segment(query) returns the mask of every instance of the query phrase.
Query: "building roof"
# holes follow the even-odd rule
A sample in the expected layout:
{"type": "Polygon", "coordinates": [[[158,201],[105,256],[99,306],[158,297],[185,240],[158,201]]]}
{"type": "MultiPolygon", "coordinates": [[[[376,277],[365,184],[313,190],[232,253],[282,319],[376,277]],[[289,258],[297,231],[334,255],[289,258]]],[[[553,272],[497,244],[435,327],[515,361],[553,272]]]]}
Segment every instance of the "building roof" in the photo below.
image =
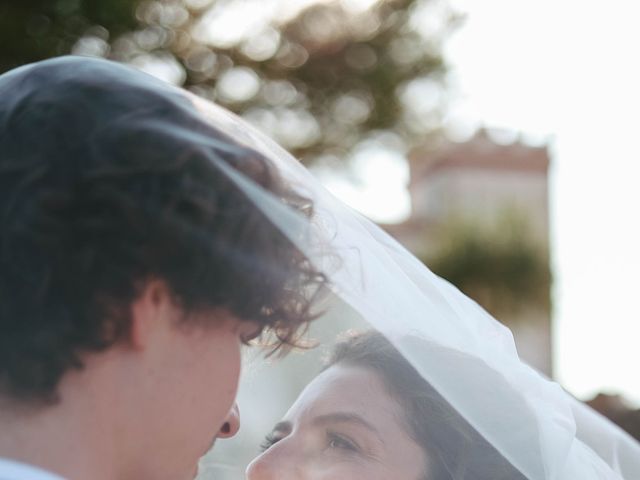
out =
{"type": "Polygon", "coordinates": [[[449,143],[435,152],[416,150],[410,155],[411,173],[411,183],[415,182],[426,176],[442,171],[451,170],[478,170],[512,172],[517,172],[546,175],[549,167],[549,156],[547,146],[539,147],[530,146],[519,142],[506,145],[498,144],[491,139],[485,130],[480,130],[469,141],[462,143],[449,143]]]}

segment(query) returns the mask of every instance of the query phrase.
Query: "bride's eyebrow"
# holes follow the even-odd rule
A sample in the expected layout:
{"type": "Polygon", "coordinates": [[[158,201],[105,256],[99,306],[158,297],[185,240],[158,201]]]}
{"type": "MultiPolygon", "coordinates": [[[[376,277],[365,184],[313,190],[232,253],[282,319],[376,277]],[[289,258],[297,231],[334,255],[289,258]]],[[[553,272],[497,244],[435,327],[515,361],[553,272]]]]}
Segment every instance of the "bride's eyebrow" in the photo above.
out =
{"type": "Polygon", "coordinates": [[[287,434],[291,433],[292,427],[292,423],[288,421],[281,421],[276,424],[272,429],[272,433],[276,433],[287,434]]]}
{"type": "Polygon", "coordinates": [[[384,445],[384,439],[383,437],[376,427],[359,415],[354,413],[344,412],[335,412],[327,414],[321,415],[314,418],[312,422],[313,424],[322,426],[331,423],[348,423],[361,426],[368,430],[378,437],[378,438],[384,445]]]}

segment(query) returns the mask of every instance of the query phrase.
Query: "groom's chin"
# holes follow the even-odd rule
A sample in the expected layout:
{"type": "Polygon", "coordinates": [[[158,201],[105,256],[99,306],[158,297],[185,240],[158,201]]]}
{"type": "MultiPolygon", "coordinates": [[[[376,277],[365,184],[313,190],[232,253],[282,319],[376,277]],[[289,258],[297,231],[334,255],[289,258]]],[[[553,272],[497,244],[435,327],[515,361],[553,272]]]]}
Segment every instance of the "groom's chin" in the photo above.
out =
{"type": "Polygon", "coordinates": [[[202,457],[211,451],[214,447],[216,443],[217,439],[218,438],[214,436],[214,437],[211,442],[202,453],[201,456],[202,457]]]}

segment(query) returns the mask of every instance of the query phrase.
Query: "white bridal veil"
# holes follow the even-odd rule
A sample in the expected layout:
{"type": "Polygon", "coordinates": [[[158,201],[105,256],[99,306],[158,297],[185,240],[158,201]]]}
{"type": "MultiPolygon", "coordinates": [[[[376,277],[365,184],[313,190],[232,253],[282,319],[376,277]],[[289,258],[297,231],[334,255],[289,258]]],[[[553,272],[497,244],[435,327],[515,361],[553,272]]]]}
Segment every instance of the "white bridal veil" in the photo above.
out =
{"type": "MultiPolygon", "coordinates": [[[[310,222],[219,160],[214,162],[264,213],[329,278],[332,298],[322,305],[322,314],[313,329],[324,340],[352,325],[372,327],[385,335],[415,368],[476,431],[529,480],[640,479],[640,445],[631,437],[520,360],[510,331],[452,285],[437,276],[381,229],[328,193],[303,166],[272,141],[240,119],[219,107],[195,98],[198,107],[211,123],[243,144],[258,151],[271,160],[285,180],[312,201],[314,213],[310,222]]],[[[249,383],[255,383],[257,374],[249,368],[249,383]]],[[[269,376],[268,368],[262,368],[259,376],[269,376]]],[[[277,390],[278,382],[264,382],[277,390]]]]}
{"type": "MultiPolygon", "coordinates": [[[[346,329],[374,329],[383,334],[458,416],[465,420],[478,438],[500,458],[500,465],[508,464],[516,477],[534,480],[635,480],[640,478],[640,445],[614,425],[579,402],[560,387],[520,361],[510,332],[460,291],[437,276],[385,232],[329,194],[302,165],[279,146],[233,114],[209,102],[133,70],[104,60],[53,60],[51,71],[73,82],[81,74],[87,93],[95,85],[113,84],[131,93],[120,97],[131,104],[130,113],[119,117],[116,123],[99,131],[91,131],[92,156],[112,155],[109,145],[119,139],[154,132],[171,144],[184,145],[184,155],[205,155],[223,178],[246,196],[261,213],[327,277],[329,291],[316,307],[318,314],[308,335],[321,344],[305,353],[292,352],[284,359],[248,363],[239,398],[243,423],[238,440],[219,441],[213,454],[202,461],[200,478],[242,478],[246,462],[258,452],[259,439],[277,422],[300,389],[320,368],[320,357],[346,329]],[[313,205],[307,216],[238,171],[224,157],[231,150],[246,152],[256,151],[269,161],[282,180],[313,205]],[[181,126],[163,119],[161,102],[176,104],[186,119],[204,121],[212,128],[192,128],[193,122],[181,126]],[[158,103],[144,104],[138,95],[141,91],[157,93],[158,103]]],[[[466,476],[447,479],[473,479],[477,458],[470,444],[468,457],[459,454],[457,462],[469,462],[466,476]]],[[[244,262],[260,261],[233,249],[234,245],[226,245],[231,261],[244,262]]],[[[20,72],[6,75],[4,82],[15,82],[15,92],[23,88],[20,72]]],[[[8,98],[4,100],[20,121],[21,107],[8,98]]],[[[270,265],[262,280],[267,285],[279,266],[270,265]]],[[[491,474],[491,462],[485,462],[482,479],[499,478],[491,474]]],[[[150,154],[148,145],[131,153],[150,154]]],[[[433,422],[447,429],[446,417],[433,422]]],[[[56,126],[40,124],[45,134],[56,126]]],[[[69,125],[66,130],[89,127],[85,125],[69,125]]],[[[49,82],[35,74],[31,81],[49,82]]]]}

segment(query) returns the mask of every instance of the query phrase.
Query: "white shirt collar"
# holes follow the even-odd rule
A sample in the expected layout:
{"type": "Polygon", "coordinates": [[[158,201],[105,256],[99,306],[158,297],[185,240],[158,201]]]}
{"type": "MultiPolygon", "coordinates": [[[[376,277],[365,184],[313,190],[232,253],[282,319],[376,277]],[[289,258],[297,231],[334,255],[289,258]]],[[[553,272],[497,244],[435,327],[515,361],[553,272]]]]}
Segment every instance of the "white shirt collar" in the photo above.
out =
{"type": "Polygon", "coordinates": [[[4,458],[0,458],[0,480],[64,480],[62,477],[33,466],[4,458]]]}

